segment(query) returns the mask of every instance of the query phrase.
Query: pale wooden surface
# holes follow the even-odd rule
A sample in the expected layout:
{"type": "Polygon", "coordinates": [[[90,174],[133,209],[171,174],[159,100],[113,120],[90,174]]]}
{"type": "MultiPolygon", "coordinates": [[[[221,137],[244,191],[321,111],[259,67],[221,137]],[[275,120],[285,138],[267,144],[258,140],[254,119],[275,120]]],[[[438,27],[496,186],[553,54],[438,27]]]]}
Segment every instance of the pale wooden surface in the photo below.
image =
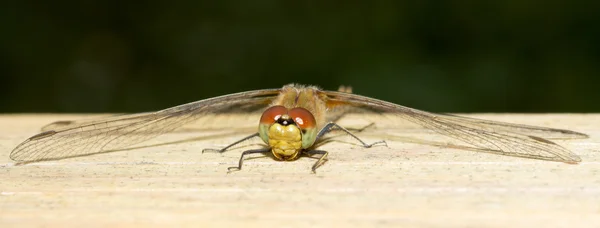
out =
{"type": "Polygon", "coordinates": [[[577,165],[500,156],[474,152],[389,141],[389,148],[383,147],[364,149],[352,144],[333,142],[322,147],[332,152],[327,163],[314,174],[309,171],[314,159],[304,158],[294,162],[278,162],[266,157],[247,160],[243,171],[227,174],[227,167],[235,165],[243,148],[221,154],[199,153],[203,148],[224,145],[240,136],[231,136],[178,144],[167,145],[57,161],[36,163],[23,166],[14,166],[8,155],[18,143],[38,132],[40,127],[52,121],[82,117],[73,115],[0,115],[0,227],[31,226],[160,226],[169,225],[199,227],[234,225],[256,227],[326,225],[348,226],[439,227],[600,227],[600,115],[563,114],[541,115],[488,115],[471,116],[518,123],[565,128],[590,134],[589,139],[555,141],[580,155],[584,162],[577,165]]]}

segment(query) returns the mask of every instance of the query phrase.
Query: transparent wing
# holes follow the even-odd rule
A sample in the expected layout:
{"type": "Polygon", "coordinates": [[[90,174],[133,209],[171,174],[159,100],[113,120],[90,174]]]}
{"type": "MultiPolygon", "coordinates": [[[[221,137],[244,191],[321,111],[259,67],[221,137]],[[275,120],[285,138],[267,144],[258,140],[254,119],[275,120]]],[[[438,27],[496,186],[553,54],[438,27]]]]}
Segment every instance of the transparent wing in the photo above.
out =
{"type": "Polygon", "coordinates": [[[172,131],[182,126],[193,122],[203,117],[217,116],[221,113],[248,112],[260,111],[269,104],[278,94],[281,89],[266,89],[239,93],[207,99],[186,104],[151,113],[112,116],[99,119],[80,122],[66,121],[60,121],[43,127],[45,131],[28,139],[16,147],[10,154],[11,159],[21,162],[31,162],[47,160],[53,160],[107,151],[122,149],[172,131]]]}
{"type": "Polygon", "coordinates": [[[581,161],[578,155],[544,138],[587,138],[585,134],[567,130],[514,124],[449,115],[435,114],[375,99],[353,94],[329,91],[321,91],[327,95],[328,109],[337,115],[333,118],[339,118],[339,113],[335,109],[341,109],[344,113],[361,112],[377,113],[381,121],[397,118],[408,121],[440,134],[463,142],[489,153],[546,160],[576,163],[581,161]]]}

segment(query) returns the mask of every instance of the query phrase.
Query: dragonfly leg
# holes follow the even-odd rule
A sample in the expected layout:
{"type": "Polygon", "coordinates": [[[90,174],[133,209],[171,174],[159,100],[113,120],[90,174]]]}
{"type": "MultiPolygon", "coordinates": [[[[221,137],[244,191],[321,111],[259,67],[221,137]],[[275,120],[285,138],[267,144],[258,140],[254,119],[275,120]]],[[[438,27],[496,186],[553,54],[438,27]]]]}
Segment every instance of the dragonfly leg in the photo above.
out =
{"type": "Polygon", "coordinates": [[[227,146],[220,149],[206,148],[202,150],[202,153],[207,152],[215,152],[222,153],[226,151],[228,149],[238,144],[248,140],[252,138],[260,136],[259,135],[259,133],[254,133],[254,134],[247,136],[227,146]]]}
{"type": "Polygon", "coordinates": [[[327,151],[319,150],[309,150],[303,152],[309,156],[311,156],[317,154],[321,154],[321,156],[314,164],[311,169],[313,173],[316,173],[316,169],[322,165],[323,165],[325,161],[327,161],[328,152],[327,151]]]}
{"type": "Polygon", "coordinates": [[[376,124],[372,122],[371,123],[367,125],[360,128],[348,128],[346,129],[352,132],[356,132],[359,133],[369,128],[370,128],[376,124]]]}
{"type": "MultiPolygon", "coordinates": [[[[368,144],[366,143],[348,130],[344,128],[333,122],[330,122],[322,128],[319,132],[316,137],[316,140],[318,140],[324,135],[334,130],[340,130],[344,132],[361,143],[363,147],[368,148],[372,147],[374,145],[382,144],[386,146],[387,146],[387,144],[384,140],[373,142],[375,143],[368,144]]],[[[372,125],[368,125],[367,127],[371,126],[372,125]]]]}
{"type": "Polygon", "coordinates": [[[251,154],[260,153],[265,153],[270,151],[272,149],[270,148],[260,148],[262,149],[257,149],[244,151],[240,157],[237,167],[228,167],[228,172],[237,171],[241,170],[244,158],[244,156],[251,154]]]}

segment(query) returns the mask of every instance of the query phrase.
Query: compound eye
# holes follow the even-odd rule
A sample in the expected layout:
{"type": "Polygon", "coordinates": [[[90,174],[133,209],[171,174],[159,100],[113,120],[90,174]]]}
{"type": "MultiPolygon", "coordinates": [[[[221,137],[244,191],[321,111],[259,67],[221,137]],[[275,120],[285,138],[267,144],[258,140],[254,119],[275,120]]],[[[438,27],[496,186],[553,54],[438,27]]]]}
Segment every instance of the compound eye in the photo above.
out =
{"type": "Polygon", "coordinates": [[[265,124],[270,125],[276,122],[281,116],[286,114],[288,113],[288,109],[283,106],[274,106],[265,110],[262,115],[260,120],[260,124],[265,124]]]}
{"type": "Polygon", "coordinates": [[[303,108],[294,108],[288,111],[289,115],[292,119],[300,128],[304,130],[307,129],[315,128],[316,122],[316,121],[313,115],[307,110],[303,108]]]}

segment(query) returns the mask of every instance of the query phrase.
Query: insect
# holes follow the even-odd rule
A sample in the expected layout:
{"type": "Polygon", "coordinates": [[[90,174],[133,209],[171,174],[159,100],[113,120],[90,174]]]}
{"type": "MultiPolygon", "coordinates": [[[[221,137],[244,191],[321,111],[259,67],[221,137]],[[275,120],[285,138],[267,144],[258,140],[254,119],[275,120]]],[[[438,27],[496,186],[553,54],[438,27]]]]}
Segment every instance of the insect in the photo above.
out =
{"type": "Polygon", "coordinates": [[[262,114],[258,126],[258,132],[215,151],[223,152],[235,145],[252,138],[259,137],[267,146],[263,148],[243,151],[237,166],[228,170],[240,170],[245,156],[256,153],[271,154],[278,160],[294,160],[303,155],[321,155],[311,168],[313,172],[327,160],[328,151],[318,150],[315,145],[328,133],[335,130],[346,133],[366,148],[386,142],[380,141],[368,144],[334,121],[352,113],[371,113],[383,117],[408,121],[440,134],[460,141],[489,153],[569,163],[577,163],[581,161],[580,157],[546,138],[587,138],[585,134],[567,130],[515,124],[442,114],[435,114],[407,107],[376,99],[350,93],[349,88],[343,87],[338,91],[326,91],[313,86],[290,84],[278,89],[268,89],[243,92],[206,99],[154,112],[115,116],[96,120],[79,122],[55,122],[45,131],[31,137],[16,147],[9,156],[12,160],[25,163],[48,160],[53,160],[125,148],[169,132],[207,116],[234,113],[262,114]]]}

